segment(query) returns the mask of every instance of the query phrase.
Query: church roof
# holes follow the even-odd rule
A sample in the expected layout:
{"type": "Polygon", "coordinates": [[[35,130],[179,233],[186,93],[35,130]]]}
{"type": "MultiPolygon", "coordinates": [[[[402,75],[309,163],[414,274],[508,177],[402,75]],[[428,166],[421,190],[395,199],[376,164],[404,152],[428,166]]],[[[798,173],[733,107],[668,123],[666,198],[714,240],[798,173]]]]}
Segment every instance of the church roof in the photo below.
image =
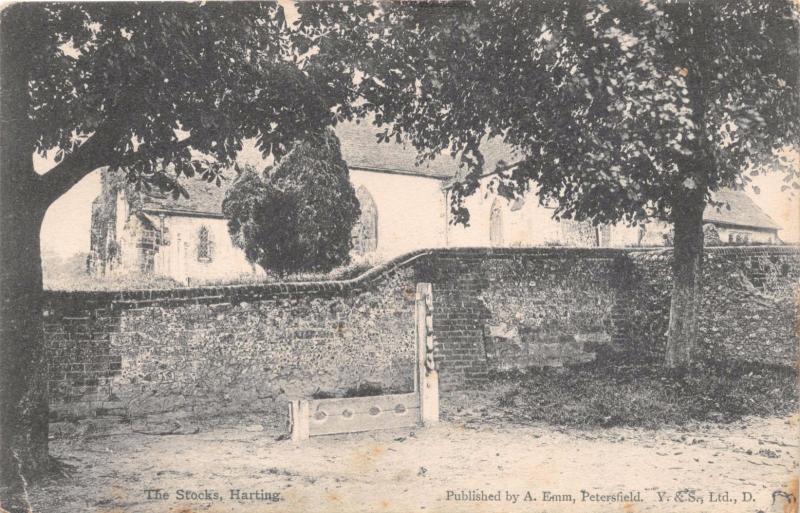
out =
{"type": "Polygon", "coordinates": [[[719,206],[708,205],[703,213],[704,222],[737,226],[775,230],[780,229],[779,225],[759,207],[755,203],[744,191],[734,191],[725,189],[713,193],[713,201],[723,204],[719,206]]]}
{"type": "MultiPolygon", "coordinates": [[[[409,143],[378,143],[376,135],[384,130],[365,121],[359,124],[353,122],[343,122],[334,127],[341,144],[343,158],[350,168],[407,174],[435,178],[447,181],[446,186],[462,176],[466,169],[461,167],[459,161],[447,153],[440,154],[433,161],[426,161],[420,165],[416,164],[417,150],[409,143]]],[[[481,149],[484,159],[484,171],[492,172],[500,161],[511,165],[515,160],[515,150],[498,138],[484,140],[481,144],[481,149]]]]}
{"type": "MultiPolygon", "coordinates": [[[[443,155],[421,165],[416,164],[416,149],[409,144],[395,143],[378,143],[375,134],[382,132],[379,128],[367,123],[344,122],[336,126],[335,131],[340,140],[343,157],[350,169],[362,169],[388,173],[396,173],[427,177],[444,180],[452,178],[458,170],[458,162],[449,155],[443,155]]],[[[219,186],[195,178],[189,179],[183,178],[179,181],[189,194],[188,199],[182,196],[174,200],[170,194],[154,189],[142,195],[142,210],[147,211],[167,212],[179,214],[221,217],[222,205],[227,189],[233,181],[230,176],[219,186]]]]}
{"type": "Polygon", "coordinates": [[[232,177],[226,177],[219,187],[214,183],[209,183],[198,178],[184,179],[180,180],[181,185],[185,188],[189,196],[188,198],[181,196],[177,199],[172,198],[171,193],[154,189],[142,194],[142,210],[147,211],[165,212],[177,214],[197,215],[207,217],[222,217],[222,205],[227,189],[232,181],[232,177]]]}
{"type": "Polygon", "coordinates": [[[397,143],[393,141],[388,143],[378,143],[376,135],[383,132],[383,129],[366,122],[358,124],[354,122],[339,123],[335,128],[335,132],[341,143],[342,156],[351,169],[361,169],[415,175],[439,179],[450,179],[458,172],[459,163],[448,154],[439,155],[433,161],[426,161],[420,165],[416,164],[417,150],[409,143],[397,143]]]}

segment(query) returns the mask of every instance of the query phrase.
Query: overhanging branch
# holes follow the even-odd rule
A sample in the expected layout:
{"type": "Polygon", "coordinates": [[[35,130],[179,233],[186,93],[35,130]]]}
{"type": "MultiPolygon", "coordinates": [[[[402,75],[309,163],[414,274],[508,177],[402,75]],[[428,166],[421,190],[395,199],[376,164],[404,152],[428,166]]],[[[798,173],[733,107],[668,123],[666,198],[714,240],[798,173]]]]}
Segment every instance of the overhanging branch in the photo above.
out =
{"type": "MultiPolygon", "coordinates": [[[[54,201],[75,185],[83,178],[94,170],[111,163],[111,153],[115,144],[121,135],[120,129],[101,128],[73,152],[68,155],[58,164],[42,176],[41,181],[50,200],[54,201]]],[[[189,147],[192,143],[192,137],[190,136],[182,140],[163,145],[165,150],[168,148],[175,151],[189,147]]],[[[133,162],[142,152],[136,151],[125,157],[127,161],[133,162]]]]}
{"type": "Polygon", "coordinates": [[[108,164],[108,158],[110,151],[118,136],[118,130],[102,126],[74,151],[65,156],[63,160],[42,176],[41,183],[50,202],[54,201],[69,190],[84,177],[96,169],[108,164]]]}
{"type": "MultiPolygon", "coordinates": [[[[496,175],[499,175],[520,165],[524,163],[526,159],[521,160],[513,163],[500,166],[496,166],[495,170],[487,173],[482,174],[476,177],[476,181],[477,180],[496,175]]],[[[449,189],[458,182],[461,181],[454,177],[445,183],[442,187],[444,189],[449,189]]]]}
{"type": "Polygon", "coordinates": [[[496,166],[495,170],[491,172],[486,173],[479,176],[478,179],[480,179],[495,175],[499,175],[520,165],[524,163],[528,159],[523,159],[513,163],[500,166],[496,166]]]}

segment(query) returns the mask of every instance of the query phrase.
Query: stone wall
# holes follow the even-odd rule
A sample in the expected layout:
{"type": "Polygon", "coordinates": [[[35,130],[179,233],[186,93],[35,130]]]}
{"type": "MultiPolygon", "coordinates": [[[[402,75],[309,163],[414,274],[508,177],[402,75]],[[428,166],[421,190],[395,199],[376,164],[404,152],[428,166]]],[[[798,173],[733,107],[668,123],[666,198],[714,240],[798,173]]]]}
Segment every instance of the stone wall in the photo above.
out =
{"type": "MultiPolygon", "coordinates": [[[[288,398],[347,394],[360,385],[378,386],[385,391],[412,391],[414,371],[414,300],[416,283],[427,280],[433,284],[435,353],[443,391],[483,385],[492,371],[533,366],[566,366],[621,351],[657,358],[663,353],[669,307],[671,252],[583,248],[464,248],[415,252],[401,257],[352,280],[316,283],[295,283],[117,292],[49,293],[45,329],[51,353],[50,384],[54,417],[82,417],[112,413],[133,416],[176,411],[199,416],[285,411],[288,398]]],[[[797,360],[795,292],[800,274],[797,247],[709,248],[700,313],[701,356],[722,360],[741,359],[791,365],[797,360]]]]}
{"type": "Polygon", "coordinates": [[[267,285],[255,287],[241,286],[116,293],[51,293],[46,314],[45,332],[51,353],[50,384],[53,417],[83,417],[109,413],[133,416],[180,411],[203,417],[238,412],[269,412],[285,409],[288,397],[309,397],[316,394],[340,395],[365,384],[387,391],[412,391],[415,365],[414,310],[414,267],[386,268],[372,278],[354,282],[267,285]]]}
{"type": "MultiPolygon", "coordinates": [[[[701,302],[698,311],[699,332],[697,357],[714,360],[744,360],[783,365],[794,365],[798,358],[797,346],[800,269],[800,255],[796,247],[720,247],[707,249],[704,263],[701,302]]],[[[664,350],[668,325],[671,284],[671,250],[633,251],[628,253],[630,269],[625,274],[628,281],[621,309],[621,338],[630,350],[646,357],[660,358],[664,350]]]]}

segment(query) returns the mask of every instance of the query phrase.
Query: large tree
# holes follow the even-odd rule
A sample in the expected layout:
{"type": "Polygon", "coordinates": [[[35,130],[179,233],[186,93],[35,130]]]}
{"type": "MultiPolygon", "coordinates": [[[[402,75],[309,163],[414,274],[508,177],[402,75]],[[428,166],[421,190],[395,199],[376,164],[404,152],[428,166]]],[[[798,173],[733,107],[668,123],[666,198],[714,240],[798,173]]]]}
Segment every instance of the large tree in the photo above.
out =
{"type": "Polygon", "coordinates": [[[379,139],[408,138],[426,159],[447,151],[461,158],[465,171],[452,190],[454,220],[468,222],[462,200],[490,175],[499,194],[514,198],[537,182],[542,200],[557,200],[556,216],[602,223],[639,223],[656,218],[674,225],[673,285],[666,363],[679,368],[690,363],[695,337],[703,245],[702,216],[713,192],[723,187],[744,188],[751,177],[766,168],[783,169],[787,184],[797,188],[798,170],[787,161],[786,147],[799,148],[798,8],[791,1],[669,1],[499,0],[474,2],[303,3],[299,6],[298,49],[309,49],[304,66],[328,75],[328,82],[347,92],[352,102],[336,111],[341,117],[372,115],[381,132],[379,139]],[[487,137],[500,137],[523,157],[485,170],[480,143],[487,137]]]}
{"type": "Polygon", "coordinates": [[[349,170],[342,156],[338,137],[330,130],[314,137],[298,142],[277,166],[267,168],[262,175],[251,169],[243,170],[227,192],[222,206],[234,244],[243,249],[248,260],[261,265],[264,269],[282,274],[300,272],[326,272],[348,261],[351,248],[351,233],[360,213],[359,203],[353,186],[349,179],[349,170]]]}
{"type": "Polygon", "coordinates": [[[283,11],[276,3],[237,3],[178,3],[16,4],[5,7],[0,18],[0,202],[2,321],[0,364],[0,463],[3,507],[10,510],[25,509],[22,476],[32,477],[42,473],[48,464],[48,412],[45,350],[42,329],[42,278],[39,237],[41,224],[48,207],[88,173],[105,166],[123,173],[138,186],[163,188],[184,194],[175,177],[196,175],[213,182],[219,169],[233,161],[245,138],[253,138],[264,155],[282,156],[294,141],[331,123],[330,103],[320,88],[295,66],[287,41],[283,11]],[[57,164],[42,174],[34,171],[34,153],[51,155],[57,164]]]}

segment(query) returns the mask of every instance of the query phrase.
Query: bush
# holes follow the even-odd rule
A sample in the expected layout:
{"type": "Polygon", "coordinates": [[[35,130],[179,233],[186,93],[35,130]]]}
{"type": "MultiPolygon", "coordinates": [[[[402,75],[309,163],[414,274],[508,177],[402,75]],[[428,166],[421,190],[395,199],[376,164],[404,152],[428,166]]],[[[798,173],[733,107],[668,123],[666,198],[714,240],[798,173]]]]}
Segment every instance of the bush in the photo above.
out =
{"type": "Polygon", "coordinates": [[[708,223],[703,226],[704,246],[708,247],[715,246],[719,246],[723,244],[718,231],[717,227],[712,224],[708,223]]]}
{"type": "Polygon", "coordinates": [[[362,382],[355,387],[351,387],[346,390],[343,397],[356,397],[377,396],[389,393],[384,391],[382,385],[379,383],[362,382]]]}
{"type": "Polygon", "coordinates": [[[752,362],[728,362],[697,367],[685,372],[674,372],[660,365],[611,365],[595,362],[563,369],[536,368],[499,374],[493,377],[493,388],[498,391],[494,400],[495,408],[520,421],[542,421],[552,424],[579,427],[612,426],[638,426],[657,428],[666,425],[682,425],[692,421],[730,422],[748,415],[765,416],[791,414],[797,407],[796,381],[797,371],[791,367],[761,364],[752,362]]]}
{"type": "Polygon", "coordinates": [[[326,272],[349,261],[352,229],[360,213],[358,201],[349,177],[349,171],[342,157],[338,140],[332,132],[328,132],[301,142],[273,168],[268,168],[263,176],[251,169],[244,169],[226,194],[223,209],[234,244],[243,249],[249,261],[280,274],[303,272],[326,272]]]}

